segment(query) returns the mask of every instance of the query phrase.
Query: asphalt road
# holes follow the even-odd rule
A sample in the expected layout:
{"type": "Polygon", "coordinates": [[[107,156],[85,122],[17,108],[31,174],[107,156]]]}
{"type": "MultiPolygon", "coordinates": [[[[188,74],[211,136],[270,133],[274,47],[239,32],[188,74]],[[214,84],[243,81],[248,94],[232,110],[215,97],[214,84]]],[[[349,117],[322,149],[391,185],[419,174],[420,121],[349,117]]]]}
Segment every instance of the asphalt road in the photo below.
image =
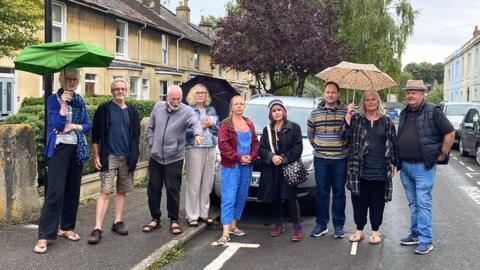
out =
{"type": "MultiPolygon", "coordinates": [[[[381,229],[384,235],[384,242],[379,245],[371,245],[365,240],[358,244],[356,255],[351,255],[352,245],[346,238],[339,240],[333,238],[333,227],[329,225],[330,233],[319,238],[313,238],[308,235],[315,224],[313,216],[304,216],[304,241],[297,243],[290,242],[291,226],[287,227],[287,231],[277,239],[268,236],[270,229],[270,211],[267,206],[260,204],[248,204],[243,218],[239,226],[248,234],[243,237],[233,237],[231,242],[249,244],[259,244],[257,248],[241,247],[236,250],[232,247],[216,247],[209,245],[221,235],[221,228],[213,228],[206,231],[185,246],[185,257],[180,261],[167,265],[165,269],[204,269],[208,266],[218,269],[219,264],[213,261],[228,258],[221,269],[399,269],[480,269],[479,235],[480,231],[480,166],[476,165],[473,158],[460,157],[457,151],[453,151],[449,165],[437,166],[437,174],[434,192],[434,251],[424,256],[414,254],[414,246],[400,246],[399,239],[408,234],[409,222],[408,206],[399,177],[394,177],[394,200],[387,204],[381,229]]],[[[347,192],[347,222],[345,227],[347,236],[355,230],[350,199],[347,192]]],[[[368,223],[366,229],[367,237],[370,231],[368,223]]]]}

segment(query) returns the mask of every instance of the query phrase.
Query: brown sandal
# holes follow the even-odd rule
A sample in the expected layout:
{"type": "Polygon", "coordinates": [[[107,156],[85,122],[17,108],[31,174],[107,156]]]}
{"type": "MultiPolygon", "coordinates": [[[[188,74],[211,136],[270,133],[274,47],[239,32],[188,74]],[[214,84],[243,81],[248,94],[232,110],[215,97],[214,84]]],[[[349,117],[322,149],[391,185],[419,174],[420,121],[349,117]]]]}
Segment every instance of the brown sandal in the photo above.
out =
{"type": "Polygon", "coordinates": [[[152,232],[161,227],[160,221],[156,219],[152,219],[149,223],[143,226],[142,231],[147,233],[152,232]]]}
{"type": "Polygon", "coordinates": [[[65,238],[71,241],[76,241],[80,240],[81,237],[76,233],[72,230],[67,231],[59,230],[57,234],[57,235],[65,238]]]}
{"type": "Polygon", "coordinates": [[[172,221],[170,225],[170,232],[175,235],[181,234],[182,232],[182,230],[178,223],[178,221],[172,221]]]}
{"type": "Polygon", "coordinates": [[[43,239],[38,239],[33,250],[34,252],[39,254],[43,254],[47,252],[47,246],[48,244],[47,240],[43,239]]]}
{"type": "Polygon", "coordinates": [[[227,242],[231,240],[229,236],[230,235],[222,235],[216,242],[216,246],[218,246],[223,247],[227,242]]]}

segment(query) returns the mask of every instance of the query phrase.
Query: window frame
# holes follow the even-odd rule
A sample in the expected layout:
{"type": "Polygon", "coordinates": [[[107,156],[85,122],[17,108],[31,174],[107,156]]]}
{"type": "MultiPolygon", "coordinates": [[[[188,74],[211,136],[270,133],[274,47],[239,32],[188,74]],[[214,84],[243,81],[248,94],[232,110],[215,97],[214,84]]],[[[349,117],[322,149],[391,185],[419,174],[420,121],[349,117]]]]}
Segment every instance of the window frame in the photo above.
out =
{"type": "Polygon", "coordinates": [[[161,37],[161,63],[165,65],[168,65],[169,63],[169,39],[168,35],[164,34],[162,34],[161,37]]]}
{"type": "Polygon", "coordinates": [[[60,23],[55,21],[53,17],[53,10],[52,13],[52,39],[53,39],[53,27],[57,27],[61,29],[61,35],[60,40],[52,40],[54,42],[57,41],[66,41],[66,29],[67,7],[65,3],[60,2],[56,1],[52,1],[52,11],[53,9],[53,5],[56,5],[60,7],[61,11],[61,21],[60,23]]]}
{"type": "Polygon", "coordinates": [[[128,22],[121,20],[117,19],[116,22],[115,42],[116,46],[116,56],[119,58],[128,58],[128,22]],[[119,24],[124,25],[125,29],[125,37],[118,36],[117,33],[118,26],[119,24]],[[118,39],[123,39],[124,49],[123,47],[124,51],[125,52],[121,53],[118,51],[117,42],[118,39]]]}
{"type": "Polygon", "coordinates": [[[139,93],[139,83],[141,78],[139,77],[134,76],[130,76],[129,81],[129,87],[128,96],[133,99],[138,100],[141,98],[141,93],[139,93]],[[132,83],[133,80],[135,80],[135,83],[132,83]],[[134,93],[133,89],[137,90],[134,93]],[[134,86],[136,87],[131,87],[134,86]]]}

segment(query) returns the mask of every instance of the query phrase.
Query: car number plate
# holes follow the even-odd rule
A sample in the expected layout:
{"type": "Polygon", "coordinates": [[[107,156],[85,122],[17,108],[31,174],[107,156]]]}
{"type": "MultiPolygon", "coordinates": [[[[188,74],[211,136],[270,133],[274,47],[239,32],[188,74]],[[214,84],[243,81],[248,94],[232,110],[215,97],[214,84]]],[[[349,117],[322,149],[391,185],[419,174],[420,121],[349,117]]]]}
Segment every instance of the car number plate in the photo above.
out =
{"type": "Polygon", "coordinates": [[[259,186],[259,180],[260,180],[258,176],[252,176],[251,179],[251,184],[249,185],[254,186],[259,186]]]}

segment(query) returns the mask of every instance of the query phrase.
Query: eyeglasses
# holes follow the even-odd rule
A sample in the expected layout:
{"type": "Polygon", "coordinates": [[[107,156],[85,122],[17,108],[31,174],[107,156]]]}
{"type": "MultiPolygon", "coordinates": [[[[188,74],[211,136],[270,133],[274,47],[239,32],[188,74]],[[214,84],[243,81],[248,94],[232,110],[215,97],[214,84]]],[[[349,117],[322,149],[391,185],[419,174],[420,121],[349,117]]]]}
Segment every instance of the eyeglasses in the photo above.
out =
{"type": "Polygon", "coordinates": [[[196,92],[195,94],[199,96],[201,95],[205,95],[208,93],[204,92],[196,92]]]}

